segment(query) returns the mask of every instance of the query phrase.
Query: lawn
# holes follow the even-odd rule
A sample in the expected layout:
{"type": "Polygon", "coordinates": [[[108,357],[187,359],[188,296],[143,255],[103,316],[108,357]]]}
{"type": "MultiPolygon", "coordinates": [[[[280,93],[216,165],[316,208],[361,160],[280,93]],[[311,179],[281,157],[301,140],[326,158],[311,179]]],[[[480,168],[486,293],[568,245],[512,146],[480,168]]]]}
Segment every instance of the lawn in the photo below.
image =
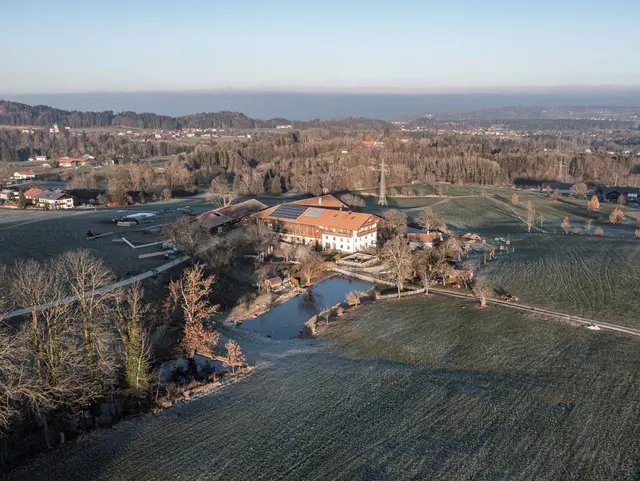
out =
{"type": "Polygon", "coordinates": [[[480,275],[491,280],[495,287],[499,287],[519,297],[522,302],[541,307],[553,308],[565,312],[634,327],[640,327],[640,320],[637,314],[640,310],[640,298],[637,294],[640,277],[640,240],[616,238],[600,238],[591,236],[538,234],[531,233],[513,238],[514,254],[498,256],[498,260],[481,267],[480,275]]]}
{"type": "MultiPolygon", "coordinates": [[[[547,230],[560,232],[563,219],[567,217],[572,227],[578,227],[584,231],[586,219],[592,219],[592,231],[597,227],[601,227],[607,235],[611,235],[627,237],[633,237],[637,221],[640,216],[640,212],[637,207],[622,206],[625,216],[624,222],[618,225],[614,225],[609,222],[609,214],[618,206],[613,203],[602,203],[597,211],[590,214],[587,210],[587,200],[564,196],[556,202],[549,198],[533,191],[518,191],[519,203],[515,209],[521,217],[525,218],[529,201],[536,212],[536,225],[539,225],[540,213],[544,216],[544,228],[547,230]]],[[[511,194],[502,194],[496,197],[511,206],[511,194]]]]}
{"type": "Polygon", "coordinates": [[[496,236],[503,236],[514,233],[521,233],[527,231],[524,225],[506,205],[489,197],[463,197],[461,198],[451,198],[434,206],[434,211],[442,218],[449,228],[459,233],[474,232],[481,235],[496,236]]]}
{"type": "Polygon", "coordinates": [[[482,311],[469,302],[439,298],[362,305],[331,326],[327,335],[319,341],[271,340],[249,332],[232,331],[257,367],[246,380],[160,414],[131,420],[44,454],[24,469],[12,472],[11,480],[151,479],[330,479],[334,480],[405,479],[534,479],[538,480],[635,479],[640,472],[640,404],[640,352],[638,340],[607,333],[598,333],[535,318],[506,309],[492,308],[482,311]]]}

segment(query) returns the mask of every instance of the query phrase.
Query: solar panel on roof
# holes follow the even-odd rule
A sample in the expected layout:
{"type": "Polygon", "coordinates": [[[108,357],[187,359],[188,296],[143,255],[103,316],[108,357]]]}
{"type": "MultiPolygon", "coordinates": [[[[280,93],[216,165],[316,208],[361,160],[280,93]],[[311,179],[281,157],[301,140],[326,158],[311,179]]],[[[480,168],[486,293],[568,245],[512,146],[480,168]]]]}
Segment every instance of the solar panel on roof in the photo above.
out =
{"type": "Polygon", "coordinates": [[[307,206],[286,204],[277,208],[271,215],[271,217],[294,220],[298,218],[308,207],[307,206]]]}
{"type": "Polygon", "coordinates": [[[305,216],[314,217],[319,217],[324,211],[321,209],[317,209],[311,208],[313,209],[309,209],[305,214],[305,216]]]}

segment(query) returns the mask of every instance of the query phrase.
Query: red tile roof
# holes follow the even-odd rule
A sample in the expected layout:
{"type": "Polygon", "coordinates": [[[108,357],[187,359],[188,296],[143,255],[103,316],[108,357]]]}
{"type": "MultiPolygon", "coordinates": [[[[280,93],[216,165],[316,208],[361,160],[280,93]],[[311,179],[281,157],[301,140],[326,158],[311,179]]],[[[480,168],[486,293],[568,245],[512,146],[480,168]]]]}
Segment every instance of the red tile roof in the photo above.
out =
{"type": "Polygon", "coordinates": [[[437,234],[417,233],[407,233],[407,239],[410,241],[417,242],[421,242],[425,243],[432,242],[438,238],[437,234]]]}
{"type": "Polygon", "coordinates": [[[34,175],[36,174],[32,171],[19,171],[15,173],[17,174],[26,175],[34,175]]]}
{"type": "Polygon", "coordinates": [[[271,216],[277,209],[286,204],[279,204],[263,211],[257,214],[259,218],[270,219],[283,222],[285,224],[289,223],[315,226],[324,230],[331,229],[357,230],[361,228],[369,222],[377,224],[380,219],[376,216],[371,214],[351,212],[346,210],[340,211],[333,209],[326,209],[316,206],[307,208],[304,212],[295,219],[286,219],[271,216]],[[312,215],[308,215],[313,210],[312,215]]]}
{"type": "Polygon", "coordinates": [[[291,202],[289,203],[296,205],[300,205],[313,207],[317,206],[327,208],[338,208],[349,209],[349,206],[330,194],[309,198],[291,202]]]}
{"type": "Polygon", "coordinates": [[[36,195],[40,193],[45,192],[45,190],[36,188],[31,188],[24,192],[24,194],[25,198],[29,199],[33,199],[36,195]]]}

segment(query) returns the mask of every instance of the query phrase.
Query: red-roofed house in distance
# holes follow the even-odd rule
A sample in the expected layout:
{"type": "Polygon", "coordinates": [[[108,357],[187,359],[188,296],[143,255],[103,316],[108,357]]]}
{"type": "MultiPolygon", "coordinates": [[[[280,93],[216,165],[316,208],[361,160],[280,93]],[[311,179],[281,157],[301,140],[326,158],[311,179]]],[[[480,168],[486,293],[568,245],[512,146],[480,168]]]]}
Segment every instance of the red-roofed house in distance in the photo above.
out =
{"type": "Polygon", "coordinates": [[[337,250],[351,253],[365,250],[377,246],[377,226],[380,220],[376,215],[352,212],[346,209],[325,208],[321,196],[309,199],[305,199],[301,205],[299,201],[277,205],[256,214],[257,219],[273,229],[283,240],[313,246],[319,246],[326,250],[337,250]]]}
{"type": "Polygon", "coordinates": [[[18,171],[13,174],[13,178],[17,180],[32,180],[36,178],[36,174],[32,171],[18,171]]]}
{"type": "Polygon", "coordinates": [[[87,160],[83,158],[78,158],[62,157],[57,160],[58,166],[62,168],[72,168],[77,167],[84,164],[87,160]]]}
{"type": "Polygon", "coordinates": [[[34,200],[38,194],[39,194],[46,191],[44,189],[34,188],[30,188],[24,192],[24,197],[28,200],[34,200]]]}

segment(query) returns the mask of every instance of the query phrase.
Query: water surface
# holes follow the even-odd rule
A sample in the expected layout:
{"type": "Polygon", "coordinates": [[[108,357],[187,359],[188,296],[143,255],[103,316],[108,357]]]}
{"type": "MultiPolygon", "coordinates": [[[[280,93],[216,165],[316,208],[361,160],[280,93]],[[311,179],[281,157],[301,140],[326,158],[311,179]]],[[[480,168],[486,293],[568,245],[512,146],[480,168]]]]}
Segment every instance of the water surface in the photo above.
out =
{"type": "Polygon", "coordinates": [[[347,292],[355,290],[363,291],[373,287],[373,284],[341,277],[333,277],[312,287],[310,293],[302,294],[279,305],[267,312],[255,318],[245,320],[242,324],[243,328],[252,330],[275,339],[287,339],[297,336],[308,319],[325,309],[345,300],[347,292]]]}

